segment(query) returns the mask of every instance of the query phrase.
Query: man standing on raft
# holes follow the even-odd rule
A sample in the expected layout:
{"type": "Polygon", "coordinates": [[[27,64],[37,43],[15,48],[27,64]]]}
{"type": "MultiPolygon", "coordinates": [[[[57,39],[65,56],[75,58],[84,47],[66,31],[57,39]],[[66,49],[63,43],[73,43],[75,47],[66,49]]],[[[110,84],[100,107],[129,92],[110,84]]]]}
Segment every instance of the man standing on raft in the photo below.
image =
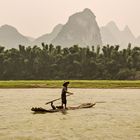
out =
{"type": "Polygon", "coordinates": [[[68,90],[68,86],[70,82],[64,82],[62,92],[61,94],[62,106],[64,109],[67,109],[66,104],[67,106],[66,93],[68,93],[70,95],[74,94],[67,91],[68,90]],[[64,108],[63,106],[64,104],[64,108]]]}

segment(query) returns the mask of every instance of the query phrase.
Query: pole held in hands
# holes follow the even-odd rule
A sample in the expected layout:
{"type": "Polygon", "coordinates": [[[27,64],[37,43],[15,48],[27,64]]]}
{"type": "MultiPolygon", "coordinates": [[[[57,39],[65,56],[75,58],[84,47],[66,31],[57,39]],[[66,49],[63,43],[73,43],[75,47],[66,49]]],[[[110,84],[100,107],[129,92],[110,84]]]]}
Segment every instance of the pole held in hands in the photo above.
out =
{"type": "MultiPolygon", "coordinates": [[[[59,98],[55,99],[44,104],[46,104],[46,105],[56,101],[61,99],[62,98],[59,98]]],[[[69,94],[65,96],[68,96],[73,95],[73,93],[67,93],[69,94]]]]}

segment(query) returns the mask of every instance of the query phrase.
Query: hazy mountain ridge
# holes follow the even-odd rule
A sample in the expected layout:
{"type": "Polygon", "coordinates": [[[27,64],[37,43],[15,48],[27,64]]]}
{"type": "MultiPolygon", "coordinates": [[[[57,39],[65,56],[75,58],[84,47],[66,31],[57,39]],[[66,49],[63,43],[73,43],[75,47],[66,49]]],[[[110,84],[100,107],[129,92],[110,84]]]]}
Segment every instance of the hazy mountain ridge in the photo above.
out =
{"type": "Polygon", "coordinates": [[[136,46],[137,45],[140,45],[140,36],[138,36],[135,41],[136,46]]]}
{"type": "Polygon", "coordinates": [[[95,18],[96,18],[95,16],[90,9],[84,9],[83,11],[72,15],[71,17],[70,15],[68,22],[66,23],[58,34],[56,38],[54,38],[53,42],[52,40],[52,44],[65,46],[69,47],[73,45],[74,44],[78,44],[80,46],[86,46],[97,45],[101,45],[102,43],[101,39],[100,30],[95,18]]]}
{"type": "Polygon", "coordinates": [[[30,40],[26,37],[19,33],[17,29],[9,25],[4,25],[0,27],[0,45],[3,46],[7,47],[8,48],[17,47],[19,44],[24,45],[28,45],[30,42],[30,40]]]}
{"type": "Polygon", "coordinates": [[[107,24],[107,25],[100,28],[102,38],[103,44],[112,44],[110,45],[118,44],[122,46],[123,48],[127,47],[128,43],[132,43],[134,45],[138,44],[135,42],[137,42],[135,37],[131,31],[128,26],[125,26],[124,30],[120,30],[117,26],[115,22],[112,21],[107,24]]]}
{"type": "Polygon", "coordinates": [[[76,13],[70,16],[68,20],[65,25],[59,24],[53,28],[52,33],[48,33],[41,36],[35,39],[35,38],[30,37],[22,35],[17,29],[9,25],[4,25],[0,27],[0,44],[1,46],[5,46],[7,48],[12,48],[12,47],[16,48],[20,45],[19,44],[28,46],[29,45],[41,45],[42,42],[49,44],[51,43],[55,45],[60,45],[64,47],[69,47],[75,44],[77,44],[82,47],[95,45],[105,45],[107,44],[114,45],[118,44],[123,48],[127,47],[128,43],[132,43],[134,45],[140,45],[140,36],[136,38],[133,34],[128,26],[127,26],[122,30],[121,30],[117,27],[116,23],[112,21],[108,23],[108,24],[104,26],[99,28],[99,27],[96,21],[96,17],[93,12],[89,9],[86,8],[81,12],[76,13]]]}
{"type": "Polygon", "coordinates": [[[47,44],[50,44],[52,41],[58,34],[61,30],[63,26],[62,24],[59,24],[55,26],[51,33],[45,34],[39,37],[32,42],[32,45],[39,45],[43,42],[47,44]]]}

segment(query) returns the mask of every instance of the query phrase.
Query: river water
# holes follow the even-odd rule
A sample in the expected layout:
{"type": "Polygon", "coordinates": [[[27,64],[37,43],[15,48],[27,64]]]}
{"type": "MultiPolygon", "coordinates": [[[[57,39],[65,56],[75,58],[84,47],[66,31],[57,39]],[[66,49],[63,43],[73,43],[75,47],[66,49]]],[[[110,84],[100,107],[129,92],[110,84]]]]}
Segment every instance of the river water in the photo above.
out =
{"type": "MultiPolygon", "coordinates": [[[[49,104],[46,107],[45,102],[60,97],[61,89],[0,89],[0,140],[117,140],[140,140],[140,89],[68,89],[76,94],[68,97],[68,106],[76,106],[82,103],[93,102],[97,102],[93,108],[74,110],[68,110],[67,112],[63,113],[60,112],[47,114],[35,114],[30,111],[31,107],[39,107],[50,108],[49,104]]],[[[60,105],[60,101],[56,101],[54,105],[60,105]]]]}

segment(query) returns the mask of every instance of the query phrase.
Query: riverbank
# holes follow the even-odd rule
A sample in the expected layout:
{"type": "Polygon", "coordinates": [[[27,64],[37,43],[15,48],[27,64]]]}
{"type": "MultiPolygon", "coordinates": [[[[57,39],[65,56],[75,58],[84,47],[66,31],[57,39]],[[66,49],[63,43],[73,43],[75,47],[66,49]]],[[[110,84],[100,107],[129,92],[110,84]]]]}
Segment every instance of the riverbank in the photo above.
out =
{"type": "MultiPolygon", "coordinates": [[[[140,80],[133,81],[123,80],[119,80],[115,81],[111,80],[70,80],[69,79],[70,83],[69,87],[72,88],[140,88],[140,80]]],[[[0,88],[61,88],[64,81],[65,80],[12,80],[8,81],[0,81],[0,88]]]]}

